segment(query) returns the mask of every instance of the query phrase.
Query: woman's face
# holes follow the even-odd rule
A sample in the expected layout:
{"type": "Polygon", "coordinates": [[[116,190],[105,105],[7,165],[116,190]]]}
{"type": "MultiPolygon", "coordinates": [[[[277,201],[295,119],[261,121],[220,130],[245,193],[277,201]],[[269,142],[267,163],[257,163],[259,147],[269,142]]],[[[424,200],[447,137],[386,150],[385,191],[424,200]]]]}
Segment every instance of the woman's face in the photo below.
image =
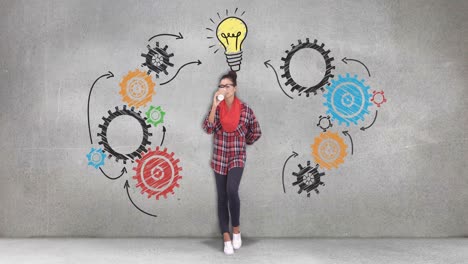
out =
{"type": "Polygon", "coordinates": [[[230,78],[225,78],[221,80],[218,87],[220,91],[222,91],[225,97],[226,98],[230,98],[234,96],[237,89],[237,86],[234,86],[234,84],[230,78]]]}

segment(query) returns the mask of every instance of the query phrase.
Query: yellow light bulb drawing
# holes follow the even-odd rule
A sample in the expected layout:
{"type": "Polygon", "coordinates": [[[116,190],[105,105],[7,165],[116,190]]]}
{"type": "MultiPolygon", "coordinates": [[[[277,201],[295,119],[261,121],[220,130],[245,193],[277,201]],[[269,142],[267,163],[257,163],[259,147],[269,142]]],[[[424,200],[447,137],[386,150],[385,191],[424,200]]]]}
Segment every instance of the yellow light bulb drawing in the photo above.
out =
{"type": "Polygon", "coordinates": [[[218,39],[225,49],[225,53],[228,64],[233,71],[239,71],[242,58],[242,44],[245,39],[247,35],[247,27],[245,23],[240,19],[236,17],[229,17],[220,22],[217,28],[216,35],[218,39]]]}

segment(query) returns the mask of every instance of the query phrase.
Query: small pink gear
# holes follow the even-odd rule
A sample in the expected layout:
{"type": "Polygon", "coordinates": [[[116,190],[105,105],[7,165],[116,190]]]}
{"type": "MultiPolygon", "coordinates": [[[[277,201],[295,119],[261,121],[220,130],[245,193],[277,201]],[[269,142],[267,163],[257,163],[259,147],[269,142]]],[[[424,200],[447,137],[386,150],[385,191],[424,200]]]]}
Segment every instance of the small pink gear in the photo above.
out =
{"type": "Polygon", "coordinates": [[[131,178],[138,180],[136,186],[142,189],[141,194],[147,193],[149,198],[155,195],[157,201],[162,194],[166,199],[168,193],[174,194],[174,187],[179,187],[178,181],[183,177],[178,174],[183,169],[177,165],[180,159],[174,159],[174,153],[169,154],[166,147],[162,152],[157,146],[155,150],[148,149],[148,151],[142,155],[141,159],[136,160],[137,166],[132,169],[136,171],[136,175],[131,178]]]}
{"type": "Polygon", "coordinates": [[[387,101],[387,100],[384,95],[384,91],[383,90],[379,91],[381,92],[373,91],[373,95],[371,99],[372,102],[378,107],[387,101]],[[381,95],[377,98],[375,97],[379,95],[381,95]]]}

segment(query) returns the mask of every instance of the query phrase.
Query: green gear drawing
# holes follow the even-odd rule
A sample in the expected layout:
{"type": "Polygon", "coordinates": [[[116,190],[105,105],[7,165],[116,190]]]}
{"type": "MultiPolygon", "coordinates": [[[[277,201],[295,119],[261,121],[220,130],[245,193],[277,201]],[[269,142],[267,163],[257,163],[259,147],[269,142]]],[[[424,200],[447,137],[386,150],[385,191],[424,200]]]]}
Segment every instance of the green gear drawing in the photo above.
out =
{"type": "Polygon", "coordinates": [[[150,106],[149,110],[145,113],[147,118],[146,121],[150,124],[151,124],[155,127],[159,124],[164,122],[164,118],[165,112],[163,111],[162,110],[160,106],[156,107],[154,106],[150,106]]]}

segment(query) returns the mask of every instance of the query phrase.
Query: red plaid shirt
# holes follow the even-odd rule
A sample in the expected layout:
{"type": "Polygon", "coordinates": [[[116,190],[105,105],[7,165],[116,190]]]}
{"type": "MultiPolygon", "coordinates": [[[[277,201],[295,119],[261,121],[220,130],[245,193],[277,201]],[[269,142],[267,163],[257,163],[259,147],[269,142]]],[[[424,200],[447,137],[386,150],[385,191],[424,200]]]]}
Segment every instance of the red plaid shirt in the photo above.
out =
{"type": "Polygon", "coordinates": [[[213,154],[211,162],[211,166],[216,173],[226,175],[231,168],[238,167],[244,167],[246,159],[246,144],[251,145],[260,138],[261,132],[259,124],[251,108],[245,103],[241,102],[241,111],[239,124],[235,131],[231,132],[224,132],[219,119],[219,107],[217,107],[215,114],[214,123],[209,122],[209,113],[205,118],[203,124],[203,128],[207,134],[214,134],[214,143],[213,154]]]}

